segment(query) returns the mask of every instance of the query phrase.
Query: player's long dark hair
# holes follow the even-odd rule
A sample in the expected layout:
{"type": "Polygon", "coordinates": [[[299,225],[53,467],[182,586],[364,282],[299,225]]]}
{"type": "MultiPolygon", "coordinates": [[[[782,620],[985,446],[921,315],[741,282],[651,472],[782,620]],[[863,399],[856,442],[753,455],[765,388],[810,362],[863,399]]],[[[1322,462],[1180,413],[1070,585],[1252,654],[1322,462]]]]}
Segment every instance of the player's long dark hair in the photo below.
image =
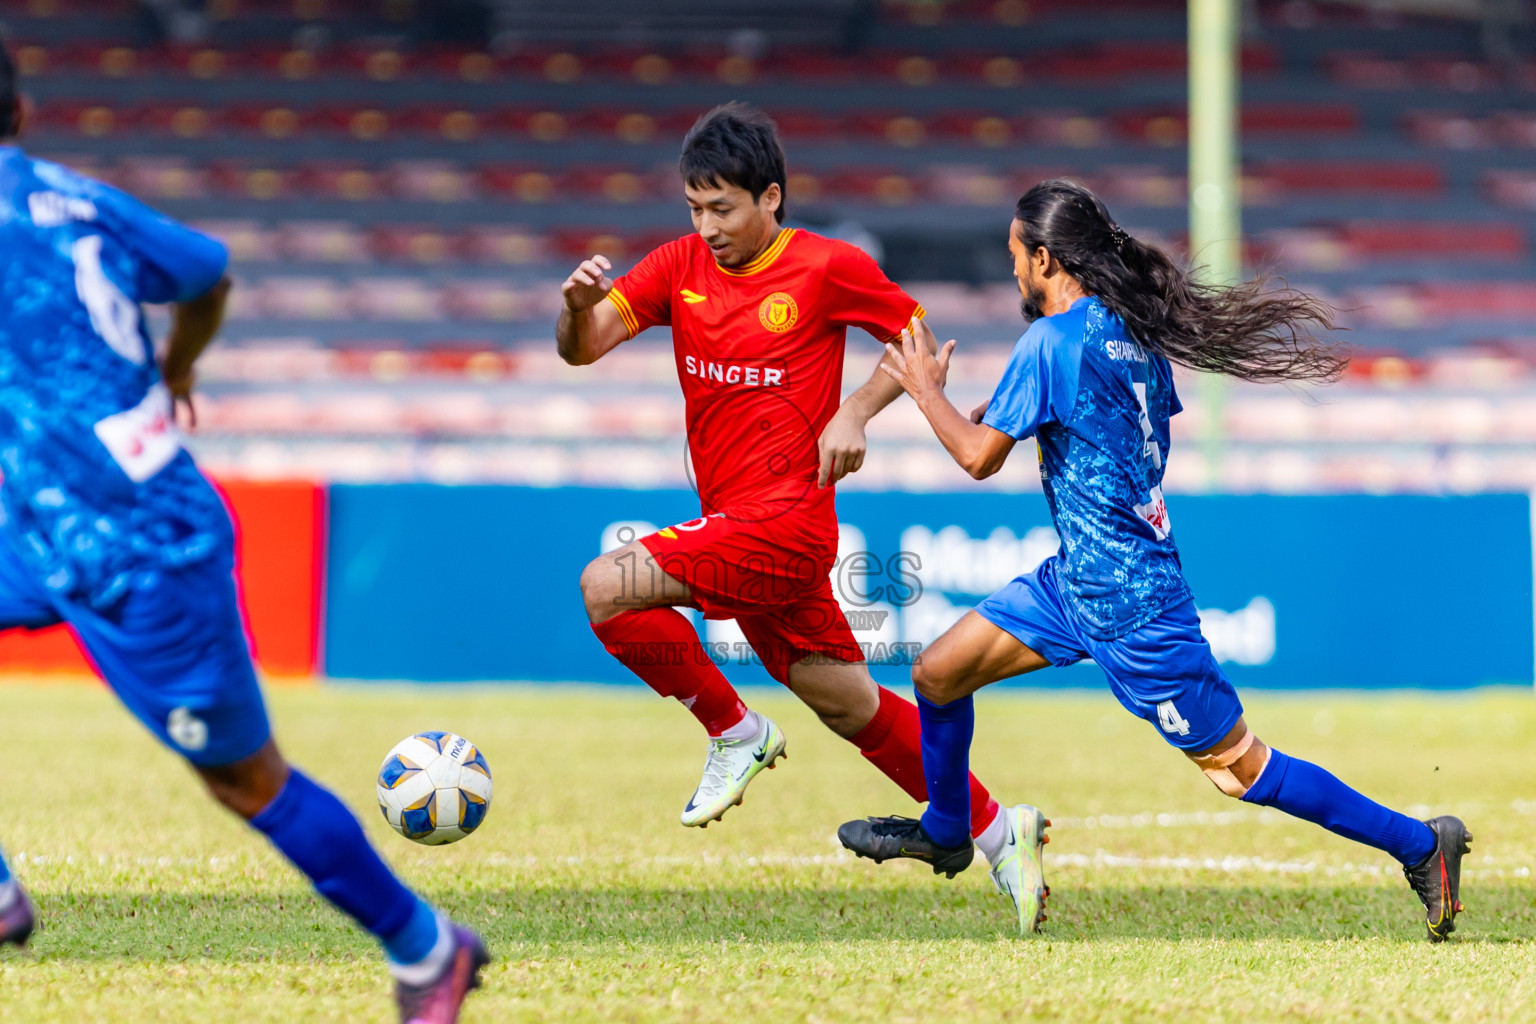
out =
{"type": "Polygon", "coordinates": [[[15,65],[10,55],[5,37],[0,34],[0,141],[7,140],[15,134],[18,127],[14,122],[17,103],[17,86],[15,65]]]}
{"type": "Polygon", "coordinates": [[[1202,284],[1160,248],[1132,237],[1114,222],[1102,201],[1088,188],[1063,180],[1047,180],[1033,187],[1018,202],[1015,213],[1023,243],[1031,253],[1042,247],[1089,293],[1122,318],[1131,336],[1176,364],[1256,382],[1335,380],[1349,362],[1348,347],[1323,335],[1334,329],[1334,308],[1311,295],[1275,284],[1263,276],[1232,286],[1202,284]]]}

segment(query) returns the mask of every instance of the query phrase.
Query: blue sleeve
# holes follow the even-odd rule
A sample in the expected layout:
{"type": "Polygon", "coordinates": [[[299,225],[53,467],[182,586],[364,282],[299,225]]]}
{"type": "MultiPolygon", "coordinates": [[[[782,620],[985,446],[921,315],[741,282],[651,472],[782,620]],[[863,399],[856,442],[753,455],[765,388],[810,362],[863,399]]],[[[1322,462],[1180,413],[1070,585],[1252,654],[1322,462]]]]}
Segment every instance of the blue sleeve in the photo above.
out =
{"type": "Polygon", "coordinates": [[[1042,317],[1033,323],[1015,346],[1003,376],[988,405],[982,423],[1020,440],[1033,436],[1042,424],[1059,420],[1069,413],[1075,397],[1078,362],[1061,347],[1062,333],[1042,317]]]}
{"type": "Polygon", "coordinates": [[[119,241],[137,257],[138,272],[129,297],[138,302],[161,303],[190,301],[206,293],[222,279],[228,264],[228,251],[221,242],[168,218],[119,190],[102,186],[92,198],[99,210],[105,208],[119,241]]]}

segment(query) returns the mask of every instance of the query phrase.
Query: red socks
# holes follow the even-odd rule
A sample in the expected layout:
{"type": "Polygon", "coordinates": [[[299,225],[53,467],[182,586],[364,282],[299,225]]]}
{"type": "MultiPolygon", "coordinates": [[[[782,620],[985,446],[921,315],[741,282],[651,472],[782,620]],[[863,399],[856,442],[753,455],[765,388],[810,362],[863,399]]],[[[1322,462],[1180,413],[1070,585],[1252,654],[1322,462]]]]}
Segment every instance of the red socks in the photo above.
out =
{"type": "MultiPolygon", "coordinates": [[[[879,707],[873,719],[857,734],[850,738],[864,756],[916,801],[925,803],[928,799],[920,745],[921,729],[917,705],[881,687],[879,707]]],[[[972,773],[970,778],[971,836],[980,835],[996,816],[1001,807],[972,773]]]]}
{"type": "MultiPolygon", "coordinates": [[[[701,645],[692,623],[673,607],[626,611],[591,628],[607,650],[661,696],[675,698],[685,705],[713,737],[742,721],[748,709],[701,645]]],[[[920,759],[916,774],[920,786],[923,780],[920,759]]]]}
{"type": "MultiPolygon", "coordinates": [[[[695,629],[685,616],[671,607],[628,611],[591,628],[606,649],[661,696],[676,698],[685,705],[713,737],[741,722],[748,709],[699,642],[695,629]]],[[[876,716],[851,740],[864,756],[917,802],[928,801],[920,744],[921,728],[916,705],[882,687],[876,716]]],[[[972,773],[970,777],[971,835],[979,835],[994,819],[1000,807],[972,773]]]]}

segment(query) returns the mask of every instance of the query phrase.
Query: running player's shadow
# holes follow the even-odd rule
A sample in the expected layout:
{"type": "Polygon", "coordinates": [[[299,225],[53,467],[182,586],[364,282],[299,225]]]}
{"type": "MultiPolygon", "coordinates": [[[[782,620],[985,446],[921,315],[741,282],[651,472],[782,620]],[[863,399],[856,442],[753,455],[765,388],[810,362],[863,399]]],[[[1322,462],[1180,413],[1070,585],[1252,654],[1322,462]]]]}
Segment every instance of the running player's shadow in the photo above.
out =
{"type": "MultiPolygon", "coordinates": [[[[541,887],[512,890],[443,890],[424,893],[516,958],[518,946],[749,942],[795,944],[881,940],[1001,940],[1015,937],[1010,905],[988,886],[923,881],[909,886],[794,887],[775,883],[761,888],[541,887]]],[[[1132,940],[1423,940],[1422,911],[1409,891],[1392,886],[1311,884],[1305,879],[1278,881],[1273,886],[1165,885],[1092,885],[1052,894],[1044,939],[1061,944],[1132,940]]],[[[376,957],[373,941],[310,893],[296,891],[280,894],[128,892],[39,894],[39,951],[74,959],[200,959],[240,961],[311,956],[376,957]]],[[[1492,880],[1466,889],[1477,914],[1463,917],[1458,941],[1523,943],[1536,933],[1536,912],[1525,886],[1492,880]]]]}

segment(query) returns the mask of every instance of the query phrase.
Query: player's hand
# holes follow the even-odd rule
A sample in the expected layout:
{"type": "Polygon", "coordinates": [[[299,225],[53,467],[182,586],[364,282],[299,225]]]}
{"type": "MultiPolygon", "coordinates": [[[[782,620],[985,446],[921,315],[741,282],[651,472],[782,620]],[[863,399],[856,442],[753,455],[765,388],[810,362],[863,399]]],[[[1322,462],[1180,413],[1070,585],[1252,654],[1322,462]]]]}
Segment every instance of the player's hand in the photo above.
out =
{"type": "Polygon", "coordinates": [[[817,487],[825,487],[860,469],[865,459],[867,444],[863,421],[856,413],[848,412],[846,405],[830,420],[818,439],[819,465],[817,487]]]}
{"type": "Polygon", "coordinates": [[[562,294],[567,308],[573,313],[579,313],[591,308],[603,299],[613,287],[613,281],[606,276],[606,272],[612,269],[612,264],[607,258],[599,254],[581,263],[562,285],[562,294]]]}
{"type": "Polygon", "coordinates": [[[931,331],[923,321],[915,317],[908,327],[902,331],[900,347],[893,343],[886,344],[889,359],[881,364],[883,369],[899,382],[914,399],[928,393],[943,390],[956,341],[952,339],[939,348],[936,357],[929,349],[928,344],[933,338],[931,331]]]}
{"type": "Polygon", "coordinates": [[[970,421],[974,424],[981,424],[990,403],[990,401],[982,403],[970,412],[970,421]]]}
{"type": "Polygon", "coordinates": [[[197,416],[192,394],[195,383],[195,371],[189,369],[182,374],[168,376],[162,368],[162,381],[170,392],[173,400],[173,417],[179,420],[178,410],[184,405],[188,413],[188,429],[195,429],[197,425],[197,416]]]}

